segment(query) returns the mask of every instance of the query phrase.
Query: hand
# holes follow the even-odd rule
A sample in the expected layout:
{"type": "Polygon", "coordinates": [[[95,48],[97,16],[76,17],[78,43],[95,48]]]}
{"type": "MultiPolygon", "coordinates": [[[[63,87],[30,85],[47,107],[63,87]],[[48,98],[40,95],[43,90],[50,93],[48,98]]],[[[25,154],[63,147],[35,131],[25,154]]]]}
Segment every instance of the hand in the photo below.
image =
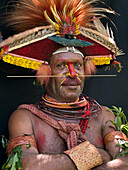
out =
{"type": "Polygon", "coordinates": [[[108,152],[103,149],[97,148],[101,155],[102,156],[103,164],[99,166],[93,168],[92,170],[106,170],[106,163],[112,160],[111,156],[108,154],[108,152]]]}
{"type": "Polygon", "coordinates": [[[97,148],[100,153],[102,157],[103,163],[104,164],[112,160],[111,156],[108,154],[108,152],[103,149],[97,148]]]}

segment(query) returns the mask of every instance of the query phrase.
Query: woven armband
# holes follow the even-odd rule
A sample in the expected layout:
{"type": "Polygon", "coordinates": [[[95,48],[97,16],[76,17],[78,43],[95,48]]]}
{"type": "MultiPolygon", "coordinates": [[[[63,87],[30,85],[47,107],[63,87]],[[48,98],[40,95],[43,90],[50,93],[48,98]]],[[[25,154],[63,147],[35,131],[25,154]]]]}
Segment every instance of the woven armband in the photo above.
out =
{"type": "Polygon", "coordinates": [[[127,137],[123,132],[119,131],[115,131],[108,133],[104,138],[104,142],[105,146],[108,146],[106,145],[115,139],[120,139],[128,141],[128,138],[127,137]]]}
{"type": "Polygon", "coordinates": [[[75,164],[78,170],[89,170],[94,167],[102,164],[103,163],[102,158],[102,157],[99,152],[97,148],[88,141],[86,141],[69,150],[63,152],[66,154],[70,157],[75,164]]]}
{"type": "Polygon", "coordinates": [[[30,136],[17,136],[19,137],[12,138],[9,142],[7,146],[7,153],[9,157],[10,152],[17,146],[25,145],[29,145],[34,147],[37,148],[37,146],[36,142],[34,138],[30,136]]]}

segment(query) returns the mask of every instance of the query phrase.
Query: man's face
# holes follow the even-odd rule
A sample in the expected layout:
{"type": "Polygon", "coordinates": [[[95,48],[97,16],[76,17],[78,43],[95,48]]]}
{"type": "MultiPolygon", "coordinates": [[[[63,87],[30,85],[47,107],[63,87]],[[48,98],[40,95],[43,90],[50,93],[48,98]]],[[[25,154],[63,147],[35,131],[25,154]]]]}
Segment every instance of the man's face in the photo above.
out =
{"type": "Polygon", "coordinates": [[[52,75],[57,76],[59,77],[51,77],[49,82],[46,88],[47,92],[48,95],[58,101],[63,102],[73,102],[77,100],[83,89],[84,85],[84,77],[80,76],[80,75],[84,74],[84,64],[82,56],[79,54],[77,54],[70,52],[66,53],[60,53],[52,56],[50,63],[50,64],[52,75]]]}

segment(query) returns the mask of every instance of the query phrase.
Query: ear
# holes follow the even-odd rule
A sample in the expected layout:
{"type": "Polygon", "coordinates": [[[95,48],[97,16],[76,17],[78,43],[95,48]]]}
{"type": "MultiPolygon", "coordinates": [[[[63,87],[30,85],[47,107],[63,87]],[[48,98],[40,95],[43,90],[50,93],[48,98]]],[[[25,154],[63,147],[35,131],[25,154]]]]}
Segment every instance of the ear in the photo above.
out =
{"type": "Polygon", "coordinates": [[[85,71],[85,75],[97,74],[96,73],[96,67],[93,62],[91,58],[89,58],[85,57],[84,64],[85,62],[84,67],[85,71]]]}
{"type": "Polygon", "coordinates": [[[43,63],[37,72],[36,77],[37,75],[37,79],[41,84],[41,85],[45,84],[46,87],[48,83],[50,78],[51,73],[51,69],[49,65],[44,64],[43,63]]]}

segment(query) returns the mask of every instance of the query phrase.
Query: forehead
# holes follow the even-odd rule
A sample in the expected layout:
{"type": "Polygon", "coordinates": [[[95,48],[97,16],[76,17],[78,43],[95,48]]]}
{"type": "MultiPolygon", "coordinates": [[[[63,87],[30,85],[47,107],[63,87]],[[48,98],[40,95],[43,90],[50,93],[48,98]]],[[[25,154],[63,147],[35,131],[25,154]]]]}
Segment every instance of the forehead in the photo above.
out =
{"type": "Polygon", "coordinates": [[[67,53],[61,52],[63,53],[56,54],[51,57],[51,61],[54,62],[62,62],[60,61],[64,62],[62,61],[67,62],[74,62],[79,61],[83,62],[83,58],[82,55],[71,52],[65,52],[67,53]]]}

